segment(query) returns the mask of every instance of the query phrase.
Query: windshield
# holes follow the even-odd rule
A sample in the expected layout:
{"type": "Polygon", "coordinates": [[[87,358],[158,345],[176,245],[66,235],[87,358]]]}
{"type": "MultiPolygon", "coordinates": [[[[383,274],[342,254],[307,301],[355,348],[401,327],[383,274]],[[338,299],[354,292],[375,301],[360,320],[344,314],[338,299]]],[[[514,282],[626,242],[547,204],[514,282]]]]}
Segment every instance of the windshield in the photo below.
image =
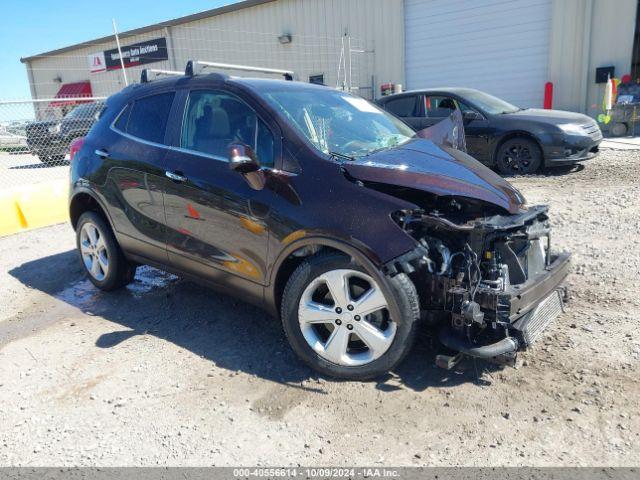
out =
{"type": "Polygon", "coordinates": [[[474,103],[481,109],[488,113],[493,115],[511,113],[521,110],[522,109],[509,103],[501,99],[480,91],[474,90],[468,90],[464,92],[464,98],[465,98],[474,103]]]}
{"type": "Polygon", "coordinates": [[[344,92],[328,89],[310,89],[302,90],[285,89],[268,91],[263,95],[269,103],[283,114],[317,149],[326,154],[336,154],[351,157],[362,157],[377,151],[393,147],[406,142],[414,135],[413,130],[402,122],[364,99],[344,92]]]}
{"type": "Polygon", "coordinates": [[[101,108],[102,104],[98,103],[92,103],[85,105],[79,106],[69,112],[66,116],[66,118],[86,118],[90,117],[96,113],[101,108]]]}

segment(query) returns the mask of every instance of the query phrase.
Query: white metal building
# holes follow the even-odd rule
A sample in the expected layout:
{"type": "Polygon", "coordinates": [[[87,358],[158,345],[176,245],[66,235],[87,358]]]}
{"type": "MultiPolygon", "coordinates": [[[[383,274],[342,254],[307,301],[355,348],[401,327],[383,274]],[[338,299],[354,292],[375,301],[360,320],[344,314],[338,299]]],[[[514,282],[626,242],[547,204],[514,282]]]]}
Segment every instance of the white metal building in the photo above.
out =
{"type": "Polygon", "coordinates": [[[519,105],[534,106],[542,105],[544,83],[548,80],[547,69],[549,55],[552,0],[516,0],[507,2],[499,0],[470,2],[462,0],[405,0],[406,74],[407,88],[418,88],[424,85],[437,86],[468,86],[499,95],[519,105]]]}
{"type": "MultiPolygon", "coordinates": [[[[142,65],[126,65],[125,72],[129,81],[139,81],[142,68],[184,70],[187,60],[193,59],[294,70],[299,80],[321,82],[333,86],[350,83],[354,90],[369,98],[373,96],[373,82],[388,82],[401,83],[404,74],[402,53],[403,31],[403,0],[246,0],[231,5],[121,33],[120,38],[124,58],[131,47],[161,43],[166,47],[155,62],[142,65]]],[[[99,97],[110,94],[125,86],[119,62],[115,61],[105,69],[90,70],[96,57],[103,62],[117,51],[114,35],[21,59],[27,67],[33,98],[50,98],[60,94],[63,85],[75,84],[62,93],[73,93],[90,84],[90,93],[99,97]]],[[[132,60],[136,52],[131,50],[132,60]]]]}
{"type": "Polygon", "coordinates": [[[554,86],[553,107],[596,115],[599,111],[605,87],[595,82],[596,68],[614,66],[616,78],[629,73],[636,79],[639,72],[631,72],[634,40],[636,33],[637,0],[476,0],[404,0],[406,83],[408,89],[443,86],[465,86],[481,89],[524,107],[543,107],[544,84],[549,80],[554,86]]]}
{"type": "MultiPolygon", "coordinates": [[[[466,86],[478,88],[525,107],[542,107],[545,83],[550,80],[554,86],[553,107],[598,115],[604,86],[595,82],[596,67],[613,67],[616,78],[631,72],[635,80],[640,73],[640,48],[635,48],[638,0],[446,0],[246,0],[231,5],[122,33],[120,37],[127,63],[124,71],[129,81],[137,81],[143,67],[183,70],[188,58],[295,70],[299,80],[322,82],[331,86],[349,85],[358,93],[368,98],[378,97],[383,83],[400,84],[409,89],[444,86],[466,86]],[[155,49],[156,54],[143,53],[155,49]]],[[[124,85],[123,72],[115,55],[115,36],[110,36],[21,59],[26,64],[33,98],[48,98],[84,91],[100,97],[115,92],[124,85]],[[112,62],[105,70],[94,67],[96,62],[112,62]]]]}

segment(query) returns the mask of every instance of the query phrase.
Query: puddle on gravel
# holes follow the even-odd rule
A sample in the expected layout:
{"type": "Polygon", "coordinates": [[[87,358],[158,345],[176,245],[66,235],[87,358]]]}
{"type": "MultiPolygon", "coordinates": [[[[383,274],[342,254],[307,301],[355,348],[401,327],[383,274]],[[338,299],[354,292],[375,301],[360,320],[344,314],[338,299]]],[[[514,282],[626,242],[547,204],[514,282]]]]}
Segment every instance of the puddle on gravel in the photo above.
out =
{"type": "Polygon", "coordinates": [[[178,281],[179,277],[175,275],[159,270],[149,266],[140,266],[137,270],[134,282],[133,282],[126,287],[134,296],[138,297],[157,289],[163,289],[178,281]]]}
{"type": "MultiPolygon", "coordinates": [[[[178,276],[147,266],[138,267],[134,281],[126,287],[126,291],[134,298],[140,298],[147,294],[159,289],[165,289],[179,280],[178,276]]],[[[106,296],[110,295],[110,293],[101,291],[86,278],[64,289],[55,295],[55,297],[69,304],[82,309],[90,309],[95,306],[106,296]]]]}

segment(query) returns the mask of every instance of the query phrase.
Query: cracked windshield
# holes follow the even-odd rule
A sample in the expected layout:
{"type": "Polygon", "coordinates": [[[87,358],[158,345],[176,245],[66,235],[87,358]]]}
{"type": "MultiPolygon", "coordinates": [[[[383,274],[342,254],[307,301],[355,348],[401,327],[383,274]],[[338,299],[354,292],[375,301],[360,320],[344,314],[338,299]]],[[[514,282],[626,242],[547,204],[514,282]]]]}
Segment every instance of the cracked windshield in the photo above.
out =
{"type": "Polygon", "coordinates": [[[354,158],[363,157],[378,151],[398,146],[406,142],[414,136],[414,131],[399,120],[362,98],[334,90],[309,89],[297,91],[269,91],[265,96],[272,105],[283,113],[312,144],[323,153],[354,158]]]}

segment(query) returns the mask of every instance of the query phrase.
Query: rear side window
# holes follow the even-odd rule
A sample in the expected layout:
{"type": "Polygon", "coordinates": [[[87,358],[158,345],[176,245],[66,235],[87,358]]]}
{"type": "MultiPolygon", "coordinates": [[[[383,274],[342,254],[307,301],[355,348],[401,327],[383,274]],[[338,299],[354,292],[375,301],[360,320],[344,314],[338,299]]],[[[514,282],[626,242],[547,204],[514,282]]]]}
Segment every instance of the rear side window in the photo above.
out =
{"type": "Polygon", "coordinates": [[[165,132],[174,96],[174,92],[169,92],[150,96],[136,100],[125,109],[116,122],[115,127],[120,130],[138,138],[155,143],[164,143],[165,132]]]}
{"type": "Polygon", "coordinates": [[[116,129],[122,132],[127,132],[127,126],[131,109],[130,103],[121,113],[118,117],[114,125],[116,129]]]}
{"type": "Polygon", "coordinates": [[[417,96],[407,96],[389,101],[384,104],[384,108],[388,111],[401,118],[406,117],[419,117],[419,105],[417,96]]]}

